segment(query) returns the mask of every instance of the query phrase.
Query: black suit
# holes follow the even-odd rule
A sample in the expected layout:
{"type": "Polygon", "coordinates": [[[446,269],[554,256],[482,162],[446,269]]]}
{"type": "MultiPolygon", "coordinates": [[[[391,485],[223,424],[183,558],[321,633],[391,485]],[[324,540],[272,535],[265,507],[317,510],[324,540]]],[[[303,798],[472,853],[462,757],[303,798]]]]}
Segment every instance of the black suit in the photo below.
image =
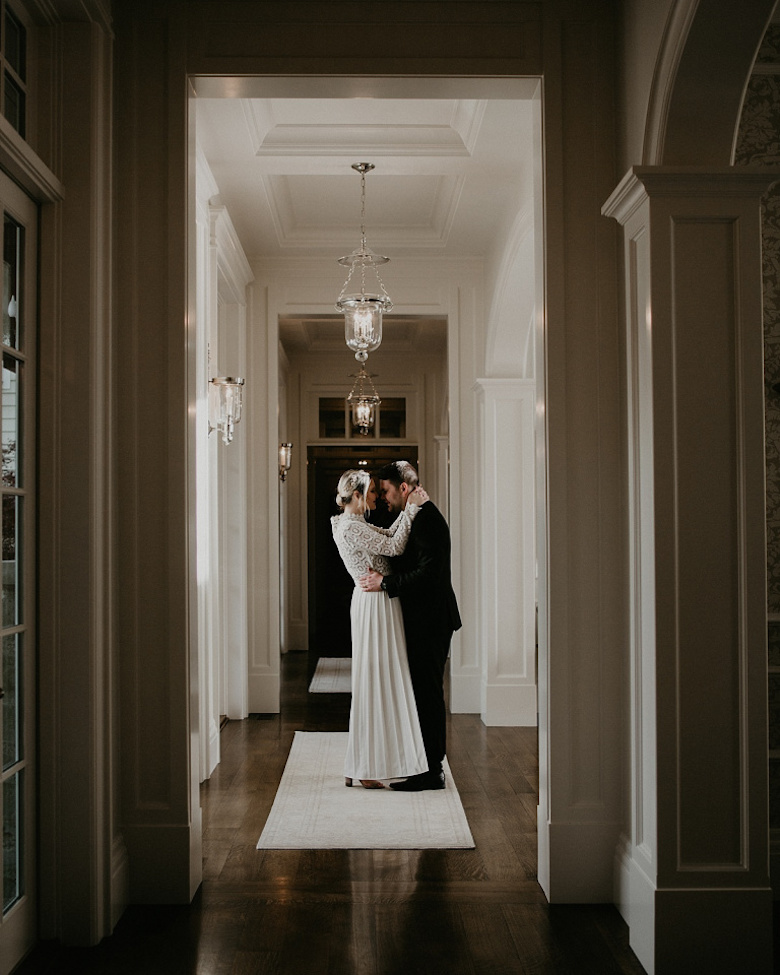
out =
{"type": "Polygon", "coordinates": [[[443,515],[430,500],[423,505],[415,517],[404,554],[391,559],[393,573],[385,578],[385,587],[390,597],[400,597],[403,614],[409,665],[429,768],[433,772],[439,771],[446,751],[446,712],[443,687],[444,670],[453,632],[461,627],[461,621],[451,581],[451,546],[449,529],[443,515]]]}

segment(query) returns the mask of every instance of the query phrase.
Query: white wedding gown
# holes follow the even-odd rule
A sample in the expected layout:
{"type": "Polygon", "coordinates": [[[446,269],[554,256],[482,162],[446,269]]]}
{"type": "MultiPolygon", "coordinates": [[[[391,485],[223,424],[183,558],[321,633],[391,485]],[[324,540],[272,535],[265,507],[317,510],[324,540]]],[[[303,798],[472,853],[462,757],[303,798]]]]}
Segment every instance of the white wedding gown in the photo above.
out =
{"type": "Polygon", "coordinates": [[[347,751],[345,759],[345,776],[358,780],[406,777],[424,772],[428,768],[408,665],[400,599],[391,599],[385,591],[365,592],[357,585],[358,579],[371,568],[386,576],[391,570],[387,557],[399,554],[404,550],[413,519],[420,507],[410,503],[389,529],[380,529],[367,523],[362,516],[345,513],[331,518],[334,539],[346,567],[356,584],[351,604],[352,660],[352,694],[347,751]]]}

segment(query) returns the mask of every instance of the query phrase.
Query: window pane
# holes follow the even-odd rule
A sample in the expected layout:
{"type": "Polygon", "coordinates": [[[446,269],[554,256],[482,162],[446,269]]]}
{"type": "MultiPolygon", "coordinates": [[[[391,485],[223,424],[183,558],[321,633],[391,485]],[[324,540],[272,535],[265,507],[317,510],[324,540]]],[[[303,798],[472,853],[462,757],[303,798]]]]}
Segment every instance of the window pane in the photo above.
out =
{"type": "Polygon", "coordinates": [[[24,895],[23,872],[23,845],[21,804],[23,792],[23,769],[7,780],[3,786],[3,914],[24,895]]]}
{"type": "Polygon", "coordinates": [[[382,400],[379,414],[380,426],[380,433],[382,438],[406,438],[406,403],[405,398],[387,398],[382,400]]]}
{"type": "Polygon", "coordinates": [[[6,71],[5,76],[5,97],[4,114],[10,123],[21,136],[25,137],[25,113],[26,97],[25,93],[6,71]]]}
{"type": "Polygon", "coordinates": [[[20,305],[19,283],[21,279],[21,258],[23,242],[23,228],[6,214],[4,219],[3,252],[4,265],[3,270],[3,295],[2,300],[3,322],[3,343],[13,348],[21,348],[20,305]]]}
{"type": "Polygon", "coordinates": [[[8,63],[22,81],[26,81],[26,29],[10,10],[6,7],[5,26],[5,56],[8,63]]]}
{"type": "Polygon", "coordinates": [[[345,439],[345,399],[336,397],[321,397],[319,401],[319,437],[345,439]]]}
{"type": "Polygon", "coordinates": [[[2,374],[2,485],[13,487],[20,486],[19,472],[20,422],[20,398],[19,375],[20,364],[12,356],[4,355],[2,374]]]}
{"type": "Polygon", "coordinates": [[[21,558],[20,534],[22,499],[15,496],[7,495],[2,500],[2,623],[4,627],[19,625],[22,621],[21,558]]]}
{"type": "Polygon", "coordinates": [[[23,758],[22,750],[23,746],[21,730],[23,706],[21,670],[21,633],[4,636],[2,641],[3,657],[3,684],[4,696],[2,700],[3,728],[3,770],[8,769],[23,758]]]}

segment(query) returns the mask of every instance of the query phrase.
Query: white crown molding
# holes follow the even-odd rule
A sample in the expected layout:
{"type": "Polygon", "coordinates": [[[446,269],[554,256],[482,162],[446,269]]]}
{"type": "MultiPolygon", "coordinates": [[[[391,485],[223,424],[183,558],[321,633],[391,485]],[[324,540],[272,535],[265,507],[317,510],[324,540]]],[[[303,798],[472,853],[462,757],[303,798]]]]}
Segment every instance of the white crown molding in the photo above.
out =
{"type": "Polygon", "coordinates": [[[227,208],[222,205],[209,205],[212,238],[216,245],[219,267],[236,300],[243,304],[246,300],[245,289],[255,278],[250,264],[247,259],[227,208]]]}
{"type": "MultiPolygon", "coordinates": [[[[417,216],[421,218],[416,225],[405,223],[401,231],[373,221],[370,230],[370,242],[373,247],[407,249],[411,247],[445,248],[465,183],[465,176],[443,175],[436,179],[427,217],[424,210],[417,216]]],[[[334,252],[340,248],[350,250],[359,243],[356,227],[325,225],[296,226],[289,178],[284,175],[262,177],[260,182],[265,191],[279,247],[283,249],[319,247],[334,252]]]]}
{"type": "Polygon", "coordinates": [[[210,200],[219,195],[219,187],[214,177],[213,172],[201,147],[197,145],[196,152],[196,178],[205,188],[205,192],[198,195],[206,200],[210,200]]]}
{"type": "Polygon", "coordinates": [[[469,155],[474,151],[488,103],[487,100],[461,100],[456,101],[453,111],[452,126],[460,134],[469,155]]]}
{"type": "Polygon", "coordinates": [[[294,125],[282,124],[276,126],[266,137],[256,155],[284,155],[327,156],[359,153],[364,154],[390,156],[469,156],[469,151],[459,134],[449,126],[358,124],[322,124],[294,125]]]}
{"type": "Polygon", "coordinates": [[[450,122],[446,124],[424,123],[394,123],[386,119],[369,121],[304,123],[300,122],[276,122],[270,100],[266,99],[242,100],[242,106],[254,154],[258,156],[320,156],[351,155],[357,152],[374,156],[470,156],[475,148],[487,104],[486,100],[458,100],[454,102],[450,122]]]}

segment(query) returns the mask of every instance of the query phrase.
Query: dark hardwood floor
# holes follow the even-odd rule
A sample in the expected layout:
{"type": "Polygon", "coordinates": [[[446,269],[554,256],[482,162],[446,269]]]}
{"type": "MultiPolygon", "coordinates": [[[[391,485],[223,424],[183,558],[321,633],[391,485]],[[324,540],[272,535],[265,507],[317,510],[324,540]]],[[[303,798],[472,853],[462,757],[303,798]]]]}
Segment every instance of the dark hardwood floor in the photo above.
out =
{"type": "Polygon", "coordinates": [[[299,652],[284,657],[282,714],[226,723],[222,733],[222,761],[202,790],[204,829],[204,881],[192,905],[166,908],[132,907],[125,913],[114,934],[92,949],[68,949],[43,943],[18,970],[18,975],[318,975],[547,975],[611,975],[639,975],[644,971],[629,948],[626,926],[613,906],[548,906],[536,880],[536,796],[538,773],[536,729],[485,728],[477,716],[455,715],[450,718],[448,757],[476,843],[476,850],[376,851],[258,851],[254,848],[273,800],[295,730],[346,730],[348,695],[309,695],[306,688],[316,660],[299,652]]]}

